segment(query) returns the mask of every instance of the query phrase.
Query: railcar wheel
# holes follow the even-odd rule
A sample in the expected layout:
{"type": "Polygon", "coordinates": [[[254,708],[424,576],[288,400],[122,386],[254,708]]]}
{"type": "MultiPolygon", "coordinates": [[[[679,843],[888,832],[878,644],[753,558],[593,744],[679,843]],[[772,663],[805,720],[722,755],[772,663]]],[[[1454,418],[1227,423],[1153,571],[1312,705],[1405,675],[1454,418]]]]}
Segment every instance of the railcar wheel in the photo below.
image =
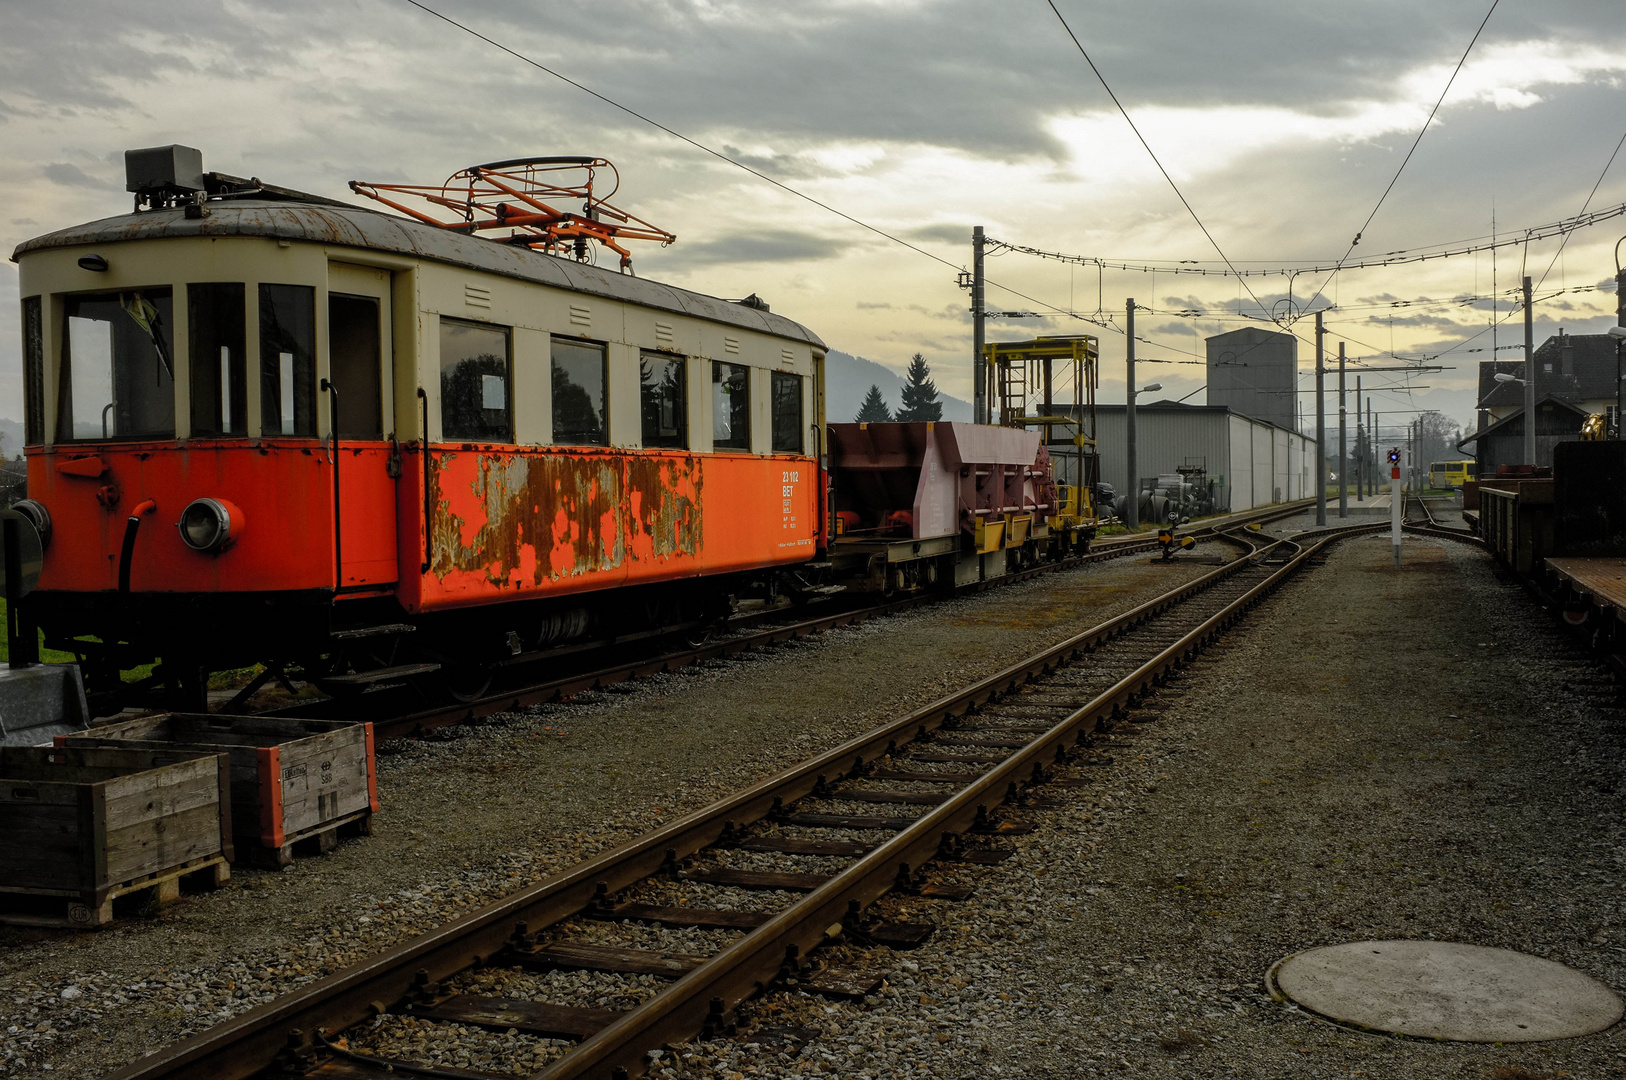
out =
{"type": "Polygon", "coordinates": [[[460,703],[472,703],[485,695],[491,684],[493,671],[488,665],[476,663],[444,664],[440,670],[442,688],[454,700],[460,703]]]}

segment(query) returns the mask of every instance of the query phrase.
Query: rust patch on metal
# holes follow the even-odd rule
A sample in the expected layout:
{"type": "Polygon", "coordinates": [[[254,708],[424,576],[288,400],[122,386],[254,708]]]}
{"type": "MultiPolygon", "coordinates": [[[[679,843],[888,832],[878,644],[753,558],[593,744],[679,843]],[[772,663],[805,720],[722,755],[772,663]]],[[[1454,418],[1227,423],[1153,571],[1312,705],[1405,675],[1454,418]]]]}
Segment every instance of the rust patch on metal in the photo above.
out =
{"type": "Polygon", "coordinates": [[[703,538],[700,460],[692,455],[670,455],[550,452],[525,454],[434,453],[430,470],[434,561],[430,571],[443,581],[469,574],[490,585],[521,589],[541,587],[549,581],[621,568],[630,561],[660,560],[699,555],[703,538]]]}

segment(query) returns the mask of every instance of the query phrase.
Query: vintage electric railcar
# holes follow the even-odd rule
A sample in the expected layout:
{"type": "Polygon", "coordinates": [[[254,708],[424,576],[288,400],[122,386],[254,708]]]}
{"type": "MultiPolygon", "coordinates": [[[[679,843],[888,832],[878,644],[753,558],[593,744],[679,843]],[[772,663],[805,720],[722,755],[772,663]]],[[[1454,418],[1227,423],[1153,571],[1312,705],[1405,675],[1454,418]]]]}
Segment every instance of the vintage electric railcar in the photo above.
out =
{"type": "Polygon", "coordinates": [[[744,581],[816,559],[826,531],[821,469],[823,342],[810,330],[755,303],[734,303],[386,213],[213,176],[135,212],[50,233],[18,246],[23,324],[29,517],[45,544],[42,573],[26,604],[52,644],[81,653],[93,691],[117,688],[120,670],[162,656],[161,677],[196,702],[207,671],[288,659],[341,681],[440,668],[470,692],[479,688],[485,658],[530,650],[615,622],[672,625],[715,618],[717,598],[744,581]]]}
{"type": "Polygon", "coordinates": [[[729,302],[588,265],[590,239],[629,258],[619,239],[674,239],[592,194],[596,158],[540,158],[470,167],[439,188],[353,184],[406,217],[203,171],[197,150],[166,146],[127,154],[135,212],[47,234],[19,246],[29,498],[14,508],[43,548],[42,573],[23,606],[53,646],[80,654],[91,692],[107,708],[131,696],[124,672],[160,660],[145,688],[201,709],[209,672],[261,662],[270,676],[290,665],[331,692],[410,678],[461,698],[481,694],[496,663],[533,657],[569,640],[706,627],[724,617],[739,592],[924,589],[990,577],[1087,546],[1095,521],[1079,480],[1057,488],[1047,445],[1057,425],[1076,431],[1065,451],[1081,478],[1093,453],[1094,339],[1042,339],[995,348],[1006,424],[824,425],[824,343],[756,298],[729,302]],[[1072,370],[1075,403],[1051,416],[1050,367],[1058,358],[1072,370]],[[1012,387],[1045,385],[1045,416],[1030,416],[1012,387]],[[461,205],[470,218],[447,221],[395,200],[413,197],[438,210],[461,205]],[[550,207],[537,193],[584,198],[581,214],[550,207]],[[554,174],[585,169],[586,184],[561,187],[554,174]],[[498,241],[477,232],[517,228],[498,241]]]}

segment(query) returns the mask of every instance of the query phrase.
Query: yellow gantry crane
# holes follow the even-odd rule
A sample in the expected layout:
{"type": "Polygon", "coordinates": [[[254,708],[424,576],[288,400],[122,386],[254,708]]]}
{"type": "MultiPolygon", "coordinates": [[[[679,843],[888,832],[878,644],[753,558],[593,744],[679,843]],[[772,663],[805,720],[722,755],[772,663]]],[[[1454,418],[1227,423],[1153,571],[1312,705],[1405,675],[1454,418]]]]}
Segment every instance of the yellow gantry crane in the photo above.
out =
{"type": "Polygon", "coordinates": [[[1096,436],[1096,392],[1098,385],[1099,340],[1096,336],[1082,334],[1041,337],[1022,342],[992,342],[984,345],[985,368],[991,385],[986,388],[988,401],[998,403],[997,419],[1000,426],[1041,428],[1042,444],[1054,460],[1060,506],[1058,525],[1065,527],[1095,526],[1094,488],[1100,475],[1096,436]],[[1029,415],[1030,405],[1037,404],[1038,413],[1029,415]]]}

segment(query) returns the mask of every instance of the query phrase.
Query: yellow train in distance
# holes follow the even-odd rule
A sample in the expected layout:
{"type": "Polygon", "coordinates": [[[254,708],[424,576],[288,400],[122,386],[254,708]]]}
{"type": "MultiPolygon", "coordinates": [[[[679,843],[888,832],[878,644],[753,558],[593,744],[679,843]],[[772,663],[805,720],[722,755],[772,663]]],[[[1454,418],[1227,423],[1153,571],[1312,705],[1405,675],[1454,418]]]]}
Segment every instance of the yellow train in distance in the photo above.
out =
{"type": "Polygon", "coordinates": [[[1435,462],[1430,465],[1429,476],[1429,487],[1437,489],[1452,488],[1461,488],[1464,482],[1476,479],[1476,462],[1471,460],[1458,460],[1460,461],[1435,462]]]}

